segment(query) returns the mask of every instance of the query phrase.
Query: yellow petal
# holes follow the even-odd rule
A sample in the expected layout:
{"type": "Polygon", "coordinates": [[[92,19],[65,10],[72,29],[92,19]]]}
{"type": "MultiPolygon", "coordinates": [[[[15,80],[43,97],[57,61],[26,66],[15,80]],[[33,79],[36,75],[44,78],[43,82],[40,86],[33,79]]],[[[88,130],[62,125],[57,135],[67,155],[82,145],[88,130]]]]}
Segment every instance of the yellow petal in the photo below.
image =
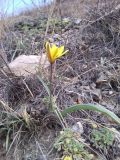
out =
{"type": "Polygon", "coordinates": [[[56,59],[61,57],[63,53],[64,49],[64,46],[60,46],[62,47],[58,48],[58,51],[56,55],[56,59]]]}
{"type": "Polygon", "coordinates": [[[57,58],[59,58],[68,52],[68,50],[64,52],[64,46],[58,47],[54,44],[51,46],[53,47],[51,47],[49,42],[46,42],[46,48],[47,56],[48,58],[50,63],[54,63],[57,58]]]}
{"type": "Polygon", "coordinates": [[[58,48],[54,43],[51,48],[52,53],[53,52],[57,52],[56,51],[58,48]]]}
{"type": "Polygon", "coordinates": [[[50,46],[49,42],[46,42],[45,45],[46,51],[48,54],[49,50],[49,46],[50,46]]]}
{"type": "Polygon", "coordinates": [[[52,59],[51,54],[51,48],[49,42],[46,42],[46,50],[48,59],[51,64],[52,59]]]}
{"type": "Polygon", "coordinates": [[[61,47],[56,56],[56,59],[59,58],[68,52],[68,50],[67,50],[64,52],[63,53],[64,49],[63,47],[65,46],[62,46],[62,49],[61,47]]]}
{"type": "Polygon", "coordinates": [[[53,61],[57,60],[56,59],[56,56],[58,51],[58,47],[55,45],[53,45],[51,49],[51,56],[53,61]]]}

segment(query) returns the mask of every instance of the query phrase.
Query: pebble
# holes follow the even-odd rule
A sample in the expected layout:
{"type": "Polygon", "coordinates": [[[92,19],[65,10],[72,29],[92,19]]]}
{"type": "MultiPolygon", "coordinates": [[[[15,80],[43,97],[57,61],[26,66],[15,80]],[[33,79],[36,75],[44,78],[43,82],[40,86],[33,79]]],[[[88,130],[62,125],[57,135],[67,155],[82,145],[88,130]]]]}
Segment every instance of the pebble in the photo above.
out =
{"type": "Polygon", "coordinates": [[[76,123],[72,126],[72,130],[77,133],[83,134],[84,132],[83,126],[80,121],[76,123]]]}
{"type": "Polygon", "coordinates": [[[82,20],[81,19],[77,19],[73,22],[77,25],[79,25],[82,20]]]}

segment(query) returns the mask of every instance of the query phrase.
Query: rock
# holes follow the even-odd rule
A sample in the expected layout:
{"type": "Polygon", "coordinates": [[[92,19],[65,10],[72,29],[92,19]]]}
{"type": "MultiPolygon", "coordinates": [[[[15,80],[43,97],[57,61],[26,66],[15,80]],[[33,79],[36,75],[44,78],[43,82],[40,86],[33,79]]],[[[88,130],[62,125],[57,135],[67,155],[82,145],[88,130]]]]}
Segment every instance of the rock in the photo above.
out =
{"type": "Polygon", "coordinates": [[[72,130],[76,133],[79,133],[80,135],[84,133],[83,125],[82,125],[80,121],[76,123],[72,126],[72,130]]]}
{"type": "Polygon", "coordinates": [[[109,95],[112,95],[113,93],[113,91],[109,91],[109,95]]]}
{"type": "MultiPolygon", "coordinates": [[[[17,76],[27,76],[33,74],[35,74],[37,71],[39,66],[43,67],[44,69],[48,67],[49,65],[49,63],[45,54],[44,54],[40,56],[36,55],[21,55],[14,60],[10,63],[8,65],[11,71],[17,76]]],[[[7,67],[5,65],[4,69],[6,73],[7,72],[8,73],[9,71],[7,67]]]]}
{"type": "Polygon", "coordinates": [[[79,25],[80,24],[82,20],[80,19],[75,19],[74,23],[77,25],[79,25]]]}

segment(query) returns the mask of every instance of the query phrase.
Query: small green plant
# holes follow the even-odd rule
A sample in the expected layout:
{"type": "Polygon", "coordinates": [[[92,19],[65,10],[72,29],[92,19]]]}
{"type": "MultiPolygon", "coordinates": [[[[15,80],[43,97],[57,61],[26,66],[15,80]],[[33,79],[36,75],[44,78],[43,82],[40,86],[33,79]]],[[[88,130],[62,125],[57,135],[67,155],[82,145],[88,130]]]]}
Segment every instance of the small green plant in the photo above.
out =
{"type": "Polygon", "coordinates": [[[7,152],[9,152],[12,146],[15,145],[15,142],[20,135],[21,135],[22,131],[24,131],[24,133],[30,130],[31,128],[29,127],[33,126],[33,124],[31,120],[32,120],[30,116],[27,112],[26,110],[26,106],[22,106],[21,111],[20,113],[19,111],[19,113],[15,111],[11,108],[5,103],[1,100],[0,101],[0,106],[3,106],[3,108],[0,113],[0,138],[2,137],[3,141],[5,138],[5,143],[3,145],[5,148],[7,152]]]}
{"type": "MultiPolygon", "coordinates": [[[[92,160],[93,159],[93,155],[88,152],[85,146],[85,144],[83,144],[83,143],[79,141],[79,139],[76,135],[71,129],[67,128],[65,130],[64,128],[64,132],[63,130],[60,135],[57,139],[54,145],[54,146],[57,150],[58,151],[63,151],[63,157],[67,157],[64,155],[70,155],[70,158],[71,156],[73,160],[77,159],[92,160]]],[[[62,159],[66,159],[68,158],[64,158],[62,159]]]]}
{"type": "Polygon", "coordinates": [[[91,140],[93,143],[93,145],[97,148],[105,150],[110,146],[112,145],[114,140],[114,136],[112,132],[113,131],[111,131],[108,129],[104,127],[105,128],[94,129],[91,134],[91,140]]]}
{"type": "Polygon", "coordinates": [[[20,130],[20,128],[24,128],[23,127],[27,129],[30,129],[27,127],[29,127],[27,122],[26,121],[22,116],[21,118],[19,117],[15,113],[9,112],[4,112],[2,111],[1,115],[0,113],[0,117],[2,115],[2,120],[0,126],[0,135],[7,140],[5,142],[5,148],[7,152],[9,149],[9,148],[13,142],[11,141],[15,141],[13,139],[13,135],[14,135],[16,130],[20,130]]]}

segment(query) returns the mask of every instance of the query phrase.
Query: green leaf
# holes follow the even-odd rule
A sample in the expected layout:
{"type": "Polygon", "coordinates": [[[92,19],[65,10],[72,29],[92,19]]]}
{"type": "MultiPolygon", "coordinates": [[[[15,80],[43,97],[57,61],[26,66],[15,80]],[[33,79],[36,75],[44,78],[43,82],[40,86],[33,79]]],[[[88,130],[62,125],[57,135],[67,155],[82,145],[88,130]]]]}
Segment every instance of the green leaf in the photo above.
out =
{"type": "Polygon", "coordinates": [[[97,111],[110,117],[117,123],[120,124],[120,118],[115,114],[113,114],[115,113],[105,108],[104,106],[91,104],[76,104],[78,105],[74,105],[65,109],[66,110],[62,111],[62,116],[64,117],[68,115],[66,114],[70,114],[79,110],[88,110],[97,111]]]}

